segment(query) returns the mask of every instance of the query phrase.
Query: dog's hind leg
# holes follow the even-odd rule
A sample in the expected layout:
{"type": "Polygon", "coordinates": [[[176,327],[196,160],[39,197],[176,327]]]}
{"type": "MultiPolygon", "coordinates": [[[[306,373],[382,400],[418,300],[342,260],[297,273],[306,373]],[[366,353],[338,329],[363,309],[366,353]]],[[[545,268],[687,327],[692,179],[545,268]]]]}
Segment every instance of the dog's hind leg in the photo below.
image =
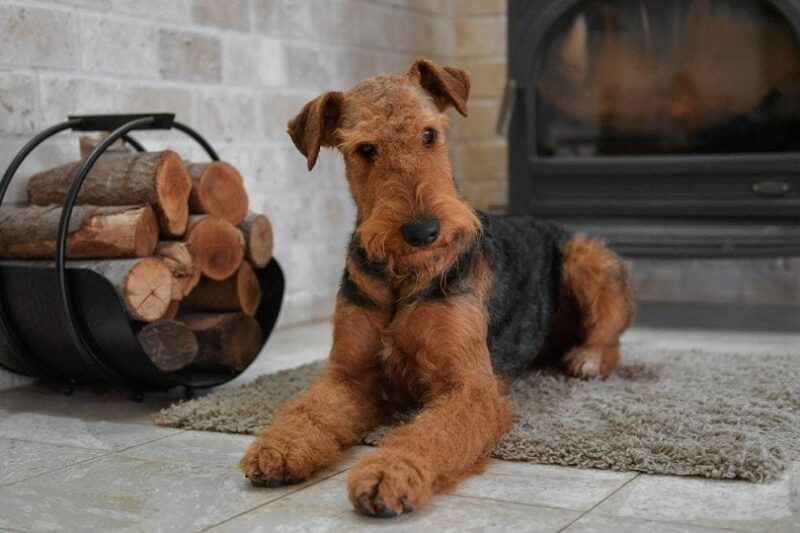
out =
{"type": "Polygon", "coordinates": [[[563,248],[560,286],[562,309],[555,319],[553,335],[569,337],[561,362],[566,372],[570,375],[588,378],[607,378],[618,363],[620,352],[619,338],[624,331],[632,322],[636,311],[627,269],[621,259],[607,248],[601,241],[578,234],[571,238],[563,248]]]}

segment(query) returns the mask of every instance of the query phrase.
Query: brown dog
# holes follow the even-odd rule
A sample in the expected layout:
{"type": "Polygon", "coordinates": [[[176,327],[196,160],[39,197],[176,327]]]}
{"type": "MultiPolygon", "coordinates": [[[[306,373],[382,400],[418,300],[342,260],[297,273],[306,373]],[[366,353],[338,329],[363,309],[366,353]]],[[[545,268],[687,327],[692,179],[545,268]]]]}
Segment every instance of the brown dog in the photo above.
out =
{"type": "Polygon", "coordinates": [[[333,343],[327,368],[304,396],[282,408],[274,424],[255,439],[240,464],[253,485],[270,486],[299,482],[339,459],[341,452],[402,407],[420,406],[419,414],[384,437],[377,450],[352,469],[348,484],[350,501],[364,514],[388,517],[420,507],[436,492],[479,470],[511,421],[511,408],[505,394],[511,380],[536,361],[555,356],[570,375],[606,378],[619,358],[619,336],[633,319],[633,305],[624,264],[599,242],[548,224],[522,218],[487,217],[460,201],[453,181],[446,142],[446,109],[451,106],[465,116],[470,81],[465,71],[418,59],[406,74],[374,76],[345,92],[327,92],[307,104],[289,124],[289,135],[313,168],[321,146],[338,148],[344,156],[347,178],[359,213],[335,310],[333,343]]]}

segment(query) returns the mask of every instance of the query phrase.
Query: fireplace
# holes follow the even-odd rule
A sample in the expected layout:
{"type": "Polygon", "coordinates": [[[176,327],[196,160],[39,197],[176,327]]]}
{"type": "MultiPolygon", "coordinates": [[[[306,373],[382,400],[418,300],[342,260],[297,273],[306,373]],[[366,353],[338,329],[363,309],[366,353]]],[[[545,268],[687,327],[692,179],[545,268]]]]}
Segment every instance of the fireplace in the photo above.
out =
{"type": "Polygon", "coordinates": [[[798,255],[800,251],[800,11],[800,0],[509,0],[509,168],[509,211],[551,219],[604,236],[622,254],[643,257],[717,257],[798,255]]]}

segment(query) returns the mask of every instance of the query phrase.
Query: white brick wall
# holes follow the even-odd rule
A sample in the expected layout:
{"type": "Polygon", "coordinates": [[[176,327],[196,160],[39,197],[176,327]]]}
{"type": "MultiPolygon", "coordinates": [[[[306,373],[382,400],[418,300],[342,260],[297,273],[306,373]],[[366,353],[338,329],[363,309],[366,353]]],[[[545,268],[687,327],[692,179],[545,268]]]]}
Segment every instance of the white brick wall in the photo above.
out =
{"type": "MultiPolygon", "coordinates": [[[[38,130],[64,119],[68,113],[175,111],[178,119],[198,129],[222,155],[242,169],[254,210],[265,212],[273,221],[276,233],[276,255],[287,273],[287,295],[280,321],[282,325],[329,317],[344,260],[344,249],[355,215],[337,155],[326,151],[312,174],[306,171],[304,158],[296,152],[285,132],[286,122],[309,100],[324,90],[347,87],[366,76],[405,69],[419,54],[441,59],[451,57],[455,45],[452,0],[0,0],[0,170],[4,170],[17,150],[38,130]]],[[[20,171],[20,176],[77,158],[77,136],[63,133],[34,152],[20,171]]],[[[154,149],[170,147],[192,157],[202,157],[202,151],[180,133],[138,133],[141,142],[154,149]]],[[[24,201],[23,183],[17,182],[6,201],[24,201]]],[[[0,389],[12,381],[0,371],[0,389]]]]}

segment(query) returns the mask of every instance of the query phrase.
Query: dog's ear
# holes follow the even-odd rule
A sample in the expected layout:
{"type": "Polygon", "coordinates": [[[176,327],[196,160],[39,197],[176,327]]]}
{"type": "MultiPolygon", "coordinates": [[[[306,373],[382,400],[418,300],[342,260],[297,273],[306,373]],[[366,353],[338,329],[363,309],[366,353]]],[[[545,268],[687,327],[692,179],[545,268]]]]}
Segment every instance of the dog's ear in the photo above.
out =
{"type": "Polygon", "coordinates": [[[308,170],[313,169],[321,146],[335,146],[335,134],[341,114],[343,96],[342,92],[326,92],[305,105],[300,113],[288,122],[288,132],[297,149],[307,158],[308,170]]]}
{"type": "Polygon", "coordinates": [[[467,117],[467,101],[470,89],[470,83],[469,74],[463,69],[447,66],[440,66],[426,59],[419,59],[412,64],[408,74],[416,79],[420,84],[431,96],[440,111],[444,111],[449,105],[453,105],[460,114],[467,117]]]}

